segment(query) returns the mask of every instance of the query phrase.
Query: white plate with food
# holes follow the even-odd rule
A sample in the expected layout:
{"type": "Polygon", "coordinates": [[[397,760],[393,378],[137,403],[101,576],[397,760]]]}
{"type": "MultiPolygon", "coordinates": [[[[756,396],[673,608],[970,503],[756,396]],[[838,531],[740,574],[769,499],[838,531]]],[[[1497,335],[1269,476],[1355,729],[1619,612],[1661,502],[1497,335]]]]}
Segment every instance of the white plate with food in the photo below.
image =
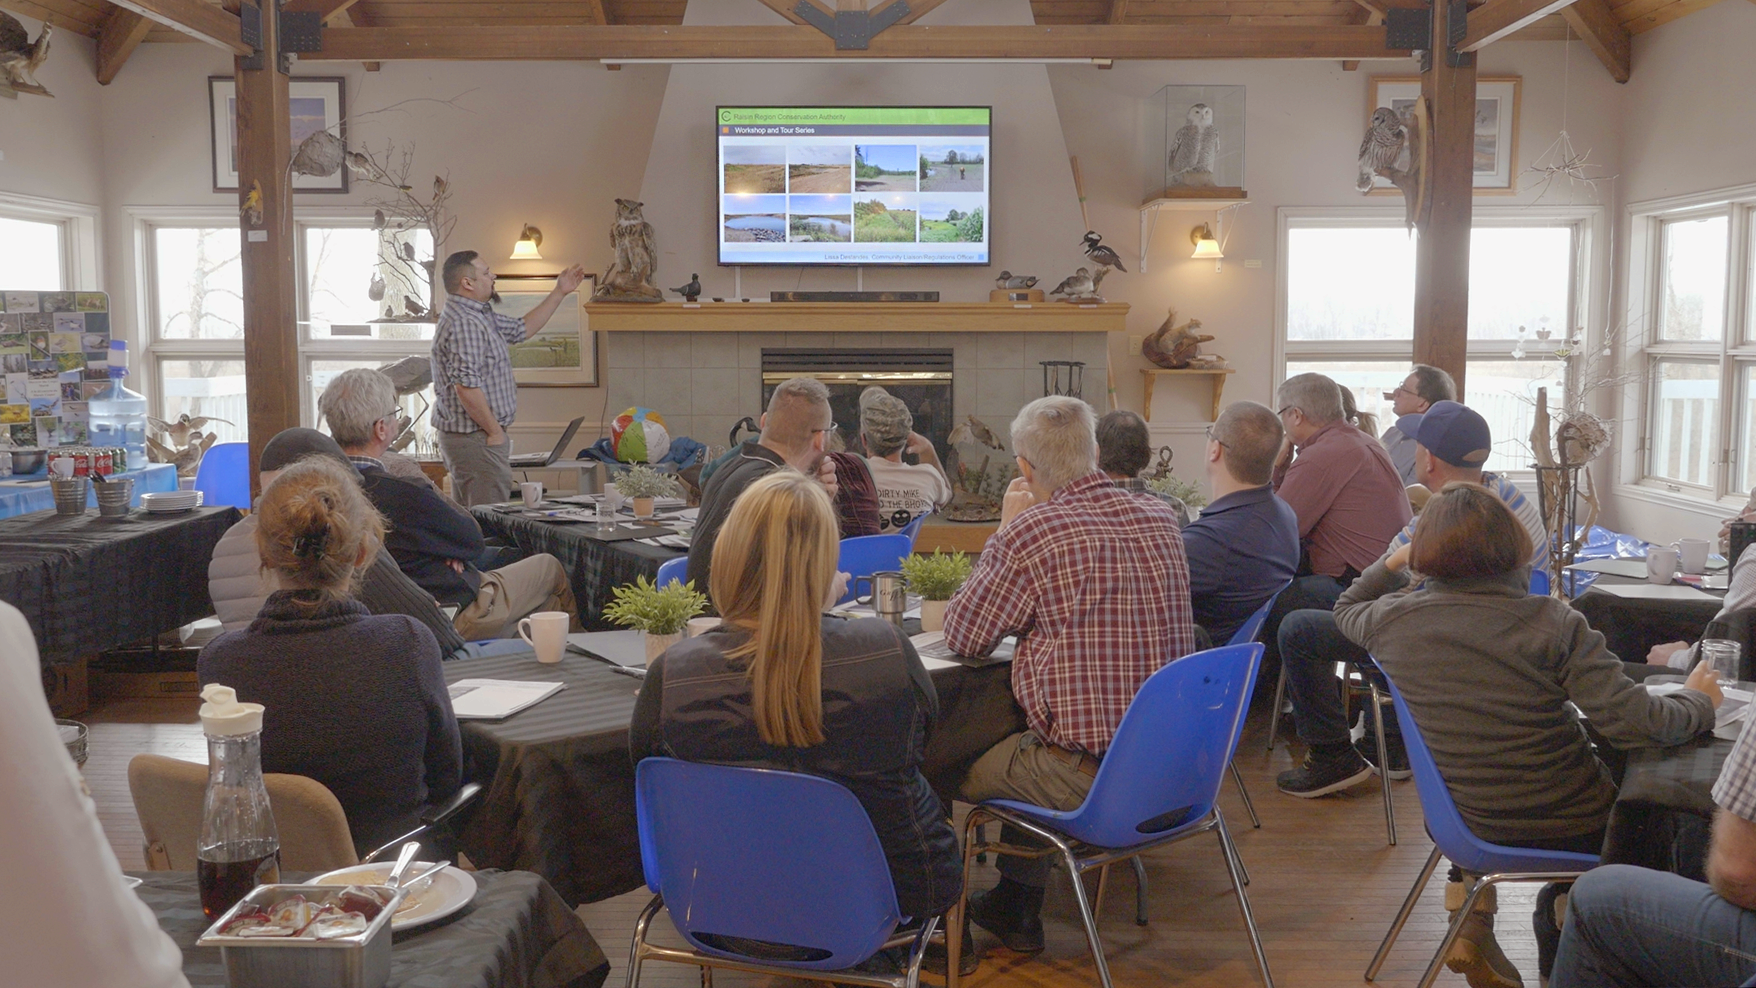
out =
{"type": "MultiPolygon", "coordinates": [[[[453,865],[412,885],[392,920],[392,931],[396,932],[433,922],[456,913],[472,901],[478,886],[471,874],[453,865]]],[[[312,879],[310,884],[327,885],[383,885],[394,865],[393,861],[358,865],[329,872],[312,879]]],[[[417,875],[430,866],[432,862],[415,862],[409,867],[408,874],[417,875]]]]}

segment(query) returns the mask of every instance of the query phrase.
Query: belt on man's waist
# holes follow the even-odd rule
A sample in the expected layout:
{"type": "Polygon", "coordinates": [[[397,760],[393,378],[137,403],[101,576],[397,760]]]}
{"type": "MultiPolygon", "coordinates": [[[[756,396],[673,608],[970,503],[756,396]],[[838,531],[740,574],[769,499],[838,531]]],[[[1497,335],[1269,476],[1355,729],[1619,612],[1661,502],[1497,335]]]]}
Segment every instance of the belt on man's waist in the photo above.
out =
{"type": "Polygon", "coordinates": [[[1095,778],[1101,760],[1087,753],[1061,747],[1045,741],[1045,748],[1050,754],[1087,777],[1095,778]]]}

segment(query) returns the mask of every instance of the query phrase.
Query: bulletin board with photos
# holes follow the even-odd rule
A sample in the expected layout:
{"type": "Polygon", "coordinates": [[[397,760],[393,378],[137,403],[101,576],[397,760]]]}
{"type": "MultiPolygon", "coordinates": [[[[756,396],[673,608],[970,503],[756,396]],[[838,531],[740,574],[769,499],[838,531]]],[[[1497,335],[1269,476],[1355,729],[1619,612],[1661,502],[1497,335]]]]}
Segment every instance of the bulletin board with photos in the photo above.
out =
{"type": "Polygon", "coordinates": [[[89,427],[88,399],[108,386],[108,363],[111,337],[110,308],[106,292],[45,292],[0,290],[0,367],[4,380],[4,403],[0,403],[0,429],[7,430],[13,446],[44,447],[87,444],[89,427]]]}

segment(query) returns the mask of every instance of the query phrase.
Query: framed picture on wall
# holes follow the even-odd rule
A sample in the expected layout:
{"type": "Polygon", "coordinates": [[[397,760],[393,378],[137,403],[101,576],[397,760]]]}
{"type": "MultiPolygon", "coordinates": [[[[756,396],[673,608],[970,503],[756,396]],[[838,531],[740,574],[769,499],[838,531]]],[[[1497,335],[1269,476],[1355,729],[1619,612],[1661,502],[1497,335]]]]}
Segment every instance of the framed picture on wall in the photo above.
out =
{"type": "MultiPolygon", "coordinates": [[[[564,300],[542,330],[510,348],[515,380],[519,386],[542,387],[598,386],[599,382],[596,338],[590,330],[583,306],[596,288],[596,275],[588,274],[578,289],[564,300]]],[[[522,317],[543,300],[556,285],[552,276],[519,276],[499,275],[496,288],[501,300],[492,304],[496,312],[522,317]]]]}
{"type": "MultiPolygon", "coordinates": [[[[289,97],[291,128],[291,148],[295,151],[307,137],[320,130],[328,130],[345,142],[345,79],[341,77],[298,77],[289,81],[289,97]]],[[[237,111],[236,85],[233,77],[209,77],[211,148],[214,192],[236,191],[239,187],[238,170],[237,111]]],[[[345,166],[329,177],[293,175],[293,190],[303,193],[348,193],[348,170],[345,166]]]]}
{"type": "MultiPolygon", "coordinates": [[[[1473,186],[1477,194],[1514,194],[1516,190],[1520,96],[1520,77],[1479,77],[1477,81],[1473,186]]],[[[1411,107],[1421,95],[1421,82],[1419,76],[1373,76],[1370,80],[1370,96],[1366,114],[1368,126],[1372,112],[1379,107],[1390,107],[1401,110],[1411,107]]],[[[1386,178],[1377,177],[1372,194],[1389,194],[1397,192],[1386,178]]],[[[1406,157],[1397,167],[1406,166],[1406,157]]]]}

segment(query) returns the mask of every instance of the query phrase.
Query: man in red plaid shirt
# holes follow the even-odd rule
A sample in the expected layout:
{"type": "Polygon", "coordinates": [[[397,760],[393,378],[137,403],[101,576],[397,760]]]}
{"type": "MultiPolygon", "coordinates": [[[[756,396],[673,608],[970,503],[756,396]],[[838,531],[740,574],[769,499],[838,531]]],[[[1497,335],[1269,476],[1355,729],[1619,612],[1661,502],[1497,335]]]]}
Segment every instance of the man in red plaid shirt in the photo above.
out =
{"type": "MultiPolygon", "coordinates": [[[[1144,680],[1165,664],[1195,649],[1186,557],[1176,516],[1168,505],[1121,490],[1098,468],[1094,412],[1080,399],[1052,395],[1023,407],[1010,428],[1021,476],[1007,489],[999,529],[988,541],[969,580],[948,604],[944,622],[945,643],[961,655],[987,655],[1007,634],[1019,637],[1011,672],[1013,692],[1027,716],[1028,730],[999,743],[979,759],[963,784],[961,796],[970,802],[1007,797],[1050,808],[1073,809],[1082,803],[1124,713],[1144,680]]],[[[1037,953],[1044,945],[1040,913],[1050,860],[1000,856],[1002,880],[994,890],[970,896],[969,917],[1015,951],[1037,953]]],[[[1030,838],[1008,828],[1004,841],[1028,846],[1030,838]]]]}

